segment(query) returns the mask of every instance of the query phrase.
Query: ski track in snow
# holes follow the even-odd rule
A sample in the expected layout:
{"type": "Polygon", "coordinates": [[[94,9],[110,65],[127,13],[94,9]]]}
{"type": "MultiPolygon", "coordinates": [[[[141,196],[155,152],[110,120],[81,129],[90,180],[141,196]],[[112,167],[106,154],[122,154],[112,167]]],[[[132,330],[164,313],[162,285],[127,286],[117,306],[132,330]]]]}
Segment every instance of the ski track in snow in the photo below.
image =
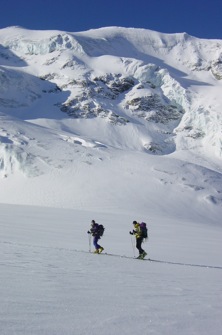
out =
{"type": "MultiPolygon", "coordinates": [[[[216,269],[221,269],[222,271],[222,266],[205,265],[201,264],[195,264],[179,262],[168,261],[164,260],[154,259],[148,258],[146,257],[145,259],[141,260],[141,261],[156,262],[165,264],[176,265],[186,266],[197,267],[216,269]]],[[[0,240],[0,243],[5,244],[15,244],[16,246],[28,248],[53,249],[63,252],[68,251],[66,252],[85,253],[93,254],[93,252],[91,251],[80,250],[74,249],[61,248],[37,246],[37,245],[22,244],[6,242],[1,242],[0,240]]],[[[99,254],[99,256],[106,256],[129,259],[140,261],[136,257],[127,256],[125,255],[121,255],[110,253],[102,252],[104,253],[99,254]]]]}

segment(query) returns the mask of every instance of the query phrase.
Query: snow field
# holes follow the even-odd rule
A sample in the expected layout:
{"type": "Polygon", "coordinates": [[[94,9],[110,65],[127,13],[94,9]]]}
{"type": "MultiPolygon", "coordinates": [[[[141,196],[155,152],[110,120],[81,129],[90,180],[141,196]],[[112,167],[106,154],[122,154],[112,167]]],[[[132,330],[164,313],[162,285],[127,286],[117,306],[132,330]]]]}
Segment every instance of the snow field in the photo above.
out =
{"type": "Polygon", "coordinates": [[[188,223],[178,220],[177,225],[174,220],[159,218],[150,218],[148,223],[150,239],[144,246],[150,258],[174,262],[173,264],[144,261],[134,259],[92,254],[88,253],[89,245],[87,232],[92,218],[97,219],[106,226],[105,235],[101,240],[106,252],[133,257],[133,252],[129,230],[132,229],[131,215],[102,213],[38,207],[1,205],[0,227],[1,231],[0,247],[2,256],[0,278],[4,285],[0,285],[1,303],[1,334],[43,335],[76,334],[82,335],[91,334],[114,334],[118,332],[125,334],[145,333],[150,334],[209,334],[218,335],[222,326],[221,321],[222,300],[221,279],[222,268],[221,257],[221,226],[216,226],[214,230],[205,222],[202,226],[198,223],[188,223]],[[216,267],[208,268],[199,265],[208,265],[216,267]]]}

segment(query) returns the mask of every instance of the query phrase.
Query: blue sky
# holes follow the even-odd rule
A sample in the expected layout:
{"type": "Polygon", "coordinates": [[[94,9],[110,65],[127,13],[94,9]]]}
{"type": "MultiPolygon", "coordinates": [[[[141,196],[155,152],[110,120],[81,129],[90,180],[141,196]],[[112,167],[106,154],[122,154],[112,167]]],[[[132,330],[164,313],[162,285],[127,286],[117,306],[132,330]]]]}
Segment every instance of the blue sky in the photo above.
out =
{"type": "Polygon", "coordinates": [[[17,25],[29,29],[45,30],[52,29],[74,32],[103,27],[108,26],[118,26],[150,29],[166,33],[186,32],[191,35],[201,38],[222,39],[222,0],[138,0],[37,0],[1,0],[0,24],[0,28],[17,25]]]}

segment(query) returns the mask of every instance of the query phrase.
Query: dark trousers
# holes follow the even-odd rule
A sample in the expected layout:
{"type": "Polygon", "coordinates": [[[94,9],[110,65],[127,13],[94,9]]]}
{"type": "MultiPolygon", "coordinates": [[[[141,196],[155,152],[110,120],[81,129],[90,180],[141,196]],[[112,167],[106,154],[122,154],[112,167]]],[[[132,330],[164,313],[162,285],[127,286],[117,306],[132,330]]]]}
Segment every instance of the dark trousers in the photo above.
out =
{"type": "Polygon", "coordinates": [[[98,249],[102,247],[98,244],[98,240],[101,239],[97,236],[94,236],[93,243],[95,247],[95,249],[98,249]]]}
{"type": "Polygon", "coordinates": [[[136,247],[138,250],[140,255],[141,254],[144,252],[144,251],[141,246],[143,241],[143,237],[140,237],[136,239],[136,247]]]}

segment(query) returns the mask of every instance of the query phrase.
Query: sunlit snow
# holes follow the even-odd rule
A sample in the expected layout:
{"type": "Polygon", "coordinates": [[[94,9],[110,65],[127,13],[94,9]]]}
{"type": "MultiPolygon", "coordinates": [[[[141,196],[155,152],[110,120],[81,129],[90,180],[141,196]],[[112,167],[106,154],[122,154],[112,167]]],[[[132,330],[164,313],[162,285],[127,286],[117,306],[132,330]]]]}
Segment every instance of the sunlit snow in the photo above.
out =
{"type": "Polygon", "coordinates": [[[197,39],[186,34],[164,34],[148,30],[112,27],[75,33],[58,31],[30,31],[16,26],[0,30],[0,246],[1,250],[0,323],[1,335],[59,335],[120,334],[219,335],[222,328],[222,244],[222,112],[222,41],[197,39]],[[149,229],[149,238],[143,247],[149,253],[145,261],[134,259],[137,254],[134,241],[129,234],[133,220],[146,221],[149,229]],[[105,234],[101,241],[105,254],[95,255],[88,252],[94,248],[87,234],[92,218],[105,225],[105,234]]]}

